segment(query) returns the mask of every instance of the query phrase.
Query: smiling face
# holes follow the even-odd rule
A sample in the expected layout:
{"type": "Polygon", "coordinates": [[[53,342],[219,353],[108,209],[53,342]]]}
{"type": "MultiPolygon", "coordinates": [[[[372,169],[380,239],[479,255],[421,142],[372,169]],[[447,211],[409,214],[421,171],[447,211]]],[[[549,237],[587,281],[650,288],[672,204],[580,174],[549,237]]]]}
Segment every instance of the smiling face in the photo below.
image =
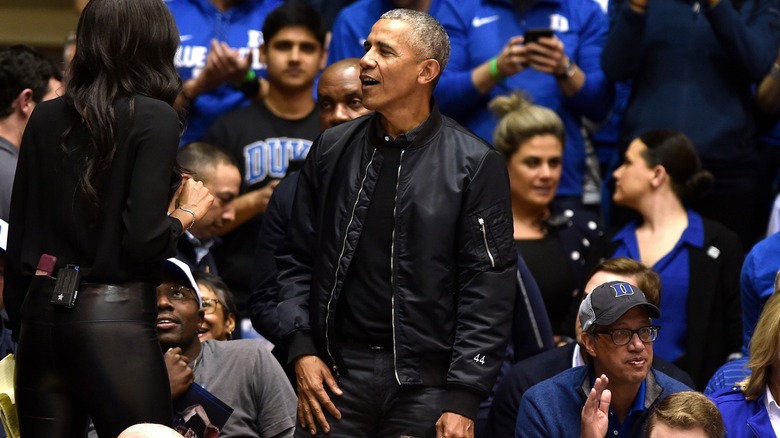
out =
{"type": "Polygon", "coordinates": [[[185,354],[198,346],[199,342],[197,335],[199,327],[203,320],[203,315],[198,306],[198,302],[194,291],[189,288],[183,288],[179,285],[170,281],[164,281],[157,289],[158,298],[157,303],[158,316],[157,321],[157,329],[159,342],[164,349],[181,347],[185,354]]]}
{"type": "Polygon", "coordinates": [[[628,149],[625,154],[624,162],[614,171],[613,175],[615,179],[615,191],[612,199],[617,203],[629,207],[634,207],[638,205],[643,197],[651,192],[652,184],[651,182],[655,174],[654,169],[650,167],[642,154],[646,151],[646,146],[638,138],[630,144],[628,149]]]}
{"type": "Polygon", "coordinates": [[[266,41],[260,48],[261,61],[267,64],[267,72],[270,85],[288,91],[299,91],[312,86],[317,74],[324,66],[326,59],[326,53],[314,34],[304,26],[287,26],[278,31],[270,41],[266,41]]]}
{"type": "Polygon", "coordinates": [[[419,58],[405,36],[410,31],[409,24],[399,20],[381,19],[374,24],[364,46],[366,53],[360,60],[361,72],[360,77],[362,85],[363,103],[366,108],[385,114],[394,111],[402,111],[408,103],[407,98],[413,96],[421,91],[418,80],[425,61],[419,58]]]}
{"type": "Polygon", "coordinates": [[[535,208],[547,208],[556,193],[562,171],[562,159],[563,147],[560,141],[553,135],[547,134],[532,137],[521,145],[510,158],[507,163],[510,180],[510,187],[513,200],[535,208]]]}
{"type": "Polygon", "coordinates": [[[209,305],[208,310],[204,316],[204,321],[201,325],[198,331],[198,336],[201,342],[211,339],[222,341],[227,340],[229,335],[235,330],[235,318],[233,314],[226,315],[225,305],[219,299],[217,295],[209,286],[202,282],[198,282],[205,308],[209,305]]]}
{"type": "MultiPolygon", "coordinates": [[[[642,343],[637,334],[633,334],[631,341],[626,345],[618,346],[614,344],[609,334],[585,334],[582,338],[587,352],[593,359],[596,375],[604,374],[610,379],[610,387],[629,385],[639,385],[645,378],[650,369],[653,359],[653,343],[642,343]]],[[[651,319],[644,307],[634,307],[625,313],[614,323],[607,326],[598,326],[598,330],[625,329],[635,330],[651,325],[651,319]]]]}

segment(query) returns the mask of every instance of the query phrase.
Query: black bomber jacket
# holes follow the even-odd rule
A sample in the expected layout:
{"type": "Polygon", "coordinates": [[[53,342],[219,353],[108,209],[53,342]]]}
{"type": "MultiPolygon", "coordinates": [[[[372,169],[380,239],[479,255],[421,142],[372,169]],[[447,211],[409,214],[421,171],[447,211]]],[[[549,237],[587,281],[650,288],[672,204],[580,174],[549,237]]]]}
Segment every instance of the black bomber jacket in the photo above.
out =
{"type": "MultiPolygon", "coordinates": [[[[480,401],[489,393],[504,357],[514,307],[516,266],[508,176],[504,158],[481,139],[440,113],[434,102],[429,118],[401,156],[396,199],[392,262],[392,307],[394,368],[396,380],[402,385],[447,386],[444,409],[474,418],[480,401]]],[[[376,113],[326,130],[313,144],[300,175],[288,237],[277,257],[281,295],[279,310],[281,331],[290,345],[290,361],[304,354],[316,354],[332,367],[335,375],[345,372],[335,334],[336,309],[345,275],[352,261],[381,164],[382,155],[376,152],[376,113]]]]}

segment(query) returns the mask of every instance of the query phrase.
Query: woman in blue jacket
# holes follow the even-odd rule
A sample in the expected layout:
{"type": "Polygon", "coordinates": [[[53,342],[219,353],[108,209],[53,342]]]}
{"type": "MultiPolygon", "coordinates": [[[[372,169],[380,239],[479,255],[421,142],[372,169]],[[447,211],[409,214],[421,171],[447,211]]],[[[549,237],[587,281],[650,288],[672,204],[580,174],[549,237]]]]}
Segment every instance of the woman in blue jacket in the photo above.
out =
{"type": "Polygon", "coordinates": [[[780,298],[776,293],[767,302],[756,327],[750,346],[750,358],[748,366],[753,374],[733,388],[721,390],[713,394],[711,398],[721,411],[729,438],[751,437],[777,437],[779,432],[771,425],[769,411],[777,415],[778,409],[776,401],[780,396],[780,346],[780,298]]]}

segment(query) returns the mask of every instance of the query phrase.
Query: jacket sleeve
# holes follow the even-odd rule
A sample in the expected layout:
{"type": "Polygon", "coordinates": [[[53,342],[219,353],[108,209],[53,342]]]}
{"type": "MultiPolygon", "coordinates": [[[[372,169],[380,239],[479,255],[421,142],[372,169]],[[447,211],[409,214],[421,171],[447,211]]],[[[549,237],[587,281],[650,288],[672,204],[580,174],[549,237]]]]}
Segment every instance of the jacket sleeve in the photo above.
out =
{"type": "Polygon", "coordinates": [[[319,137],[310,149],[299,177],[295,192],[292,213],[286,238],[276,254],[280,292],[278,309],[280,334],[289,346],[289,362],[302,355],[317,354],[311,335],[310,310],[310,298],[314,256],[317,244],[316,233],[317,214],[316,201],[318,194],[317,158],[321,137],[319,137]]]}
{"type": "Polygon", "coordinates": [[[297,172],[282,180],[274,191],[264,215],[258,238],[255,254],[251,288],[250,305],[251,318],[253,326],[258,332],[275,344],[281,343],[281,338],[277,306],[280,300],[280,288],[277,279],[278,270],[274,255],[277,250],[283,243],[287,233],[289,221],[292,216],[292,207],[298,176],[297,172]]]}
{"type": "MultiPolygon", "coordinates": [[[[435,90],[435,96],[444,113],[451,117],[462,121],[487,104],[488,96],[481,94],[474,85],[471,78],[472,69],[478,65],[472,65],[469,50],[469,32],[472,28],[470,22],[474,12],[474,5],[479,2],[444,2],[440,7],[436,17],[445,29],[449,37],[451,46],[450,57],[446,67],[435,90]]],[[[480,63],[485,61],[480,59],[480,63]]]]}
{"type": "Polygon", "coordinates": [[[575,113],[584,115],[594,122],[601,122],[608,117],[614,101],[614,88],[611,82],[607,80],[600,62],[607,35],[608,24],[606,16],[596,2],[591,2],[591,10],[584,22],[585,24],[579,36],[580,40],[579,45],[573,49],[577,52],[573,58],[585,75],[585,81],[581,89],[567,100],[567,105],[573,109],[575,113]]]}
{"type": "Polygon", "coordinates": [[[626,1],[616,10],[602,55],[601,61],[603,70],[607,78],[616,82],[632,79],[638,72],[643,55],[642,44],[645,32],[647,18],[645,14],[636,13],[628,6],[630,2],[626,1]]]}
{"type": "Polygon", "coordinates": [[[456,322],[452,357],[447,379],[449,393],[445,400],[443,409],[474,418],[480,401],[491,390],[504,357],[515,299],[516,254],[513,246],[511,210],[509,196],[509,184],[505,162],[498,152],[491,150],[484,155],[464,189],[459,220],[457,249],[458,279],[456,322]]]}
{"type": "Polygon", "coordinates": [[[743,8],[751,8],[750,19],[746,22],[732,5],[730,1],[721,1],[713,7],[706,9],[704,15],[708,18],[716,37],[732,63],[732,68],[740,68],[751,82],[759,82],[768,72],[777,52],[778,38],[780,34],[778,15],[778,0],[756,0],[755,8],[749,1],[743,8]]]}

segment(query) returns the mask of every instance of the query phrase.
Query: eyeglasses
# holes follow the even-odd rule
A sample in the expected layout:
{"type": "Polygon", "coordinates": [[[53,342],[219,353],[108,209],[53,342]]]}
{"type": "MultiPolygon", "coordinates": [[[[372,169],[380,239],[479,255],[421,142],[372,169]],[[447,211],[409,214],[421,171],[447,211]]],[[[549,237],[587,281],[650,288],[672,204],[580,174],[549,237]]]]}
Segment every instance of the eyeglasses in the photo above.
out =
{"type": "Polygon", "coordinates": [[[157,287],[158,299],[161,295],[165,295],[168,300],[173,301],[187,301],[194,298],[197,302],[195,291],[191,288],[181,285],[173,285],[168,287],[162,286],[157,287]]]}
{"type": "Polygon", "coordinates": [[[201,298],[202,305],[201,309],[203,310],[205,314],[212,314],[216,311],[218,306],[223,305],[218,299],[210,298],[201,298]]]}
{"type": "Polygon", "coordinates": [[[601,334],[609,334],[614,344],[618,346],[621,346],[629,344],[633,338],[634,333],[638,335],[640,340],[644,343],[653,343],[657,338],[660,327],[658,326],[646,326],[635,330],[625,329],[595,330],[594,333],[601,334]]]}

